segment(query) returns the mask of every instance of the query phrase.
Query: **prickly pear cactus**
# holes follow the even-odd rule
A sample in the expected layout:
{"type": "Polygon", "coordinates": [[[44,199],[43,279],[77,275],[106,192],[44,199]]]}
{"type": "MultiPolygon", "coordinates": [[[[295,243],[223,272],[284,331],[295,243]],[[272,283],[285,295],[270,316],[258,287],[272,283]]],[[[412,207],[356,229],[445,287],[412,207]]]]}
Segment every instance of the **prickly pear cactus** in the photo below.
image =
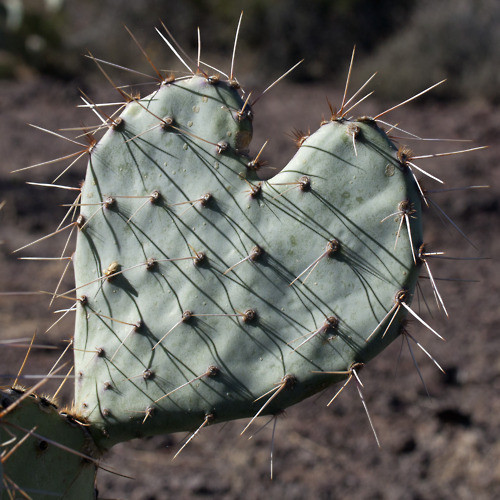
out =
{"type": "Polygon", "coordinates": [[[40,500],[58,498],[69,498],[77,500],[87,500],[95,498],[95,482],[97,450],[86,425],[63,413],[59,413],[54,404],[45,398],[33,395],[26,396],[22,391],[16,390],[0,391],[0,401],[2,410],[0,414],[0,442],[2,446],[1,462],[2,482],[0,489],[0,498],[35,498],[40,500]]]}
{"type": "Polygon", "coordinates": [[[377,355],[400,333],[419,270],[417,255],[422,238],[420,199],[415,181],[393,144],[371,118],[352,120],[334,116],[311,135],[302,139],[296,155],[278,175],[262,183],[255,174],[260,159],[249,159],[246,149],[251,139],[252,110],[232,83],[198,74],[186,79],[165,82],[147,98],[132,100],[91,152],[81,199],[77,249],[74,259],[78,305],[75,339],[76,409],[94,423],[94,437],[103,448],[132,437],[194,429],[210,423],[274,413],[350,376],[353,370],[377,355]]]}

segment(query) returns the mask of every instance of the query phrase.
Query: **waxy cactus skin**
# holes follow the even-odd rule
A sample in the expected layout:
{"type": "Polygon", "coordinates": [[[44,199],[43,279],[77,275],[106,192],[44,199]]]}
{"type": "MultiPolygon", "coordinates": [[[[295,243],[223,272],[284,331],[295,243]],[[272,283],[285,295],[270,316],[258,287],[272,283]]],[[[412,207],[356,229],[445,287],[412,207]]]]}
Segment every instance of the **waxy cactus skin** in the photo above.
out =
{"type": "Polygon", "coordinates": [[[84,223],[79,233],[74,262],[78,295],[86,297],[78,307],[75,336],[76,406],[101,432],[94,435],[102,447],[133,437],[198,428],[210,414],[210,423],[253,416],[267,400],[254,400],[278,387],[287,375],[294,379],[262,412],[275,413],[343,379],[354,363],[367,363],[399,334],[404,310],[383,319],[395,304],[397,294],[402,291],[409,302],[419,269],[412,258],[422,240],[420,202],[415,182],[398,159],[397,150],[372,120],[332,119],[304,141],[287,167],[266,182],[257,181],[245,149],[251,140],[251,110],[236,91],[225,81],[212,82],[197,74],[191,78],[162,85],[154,94],[128,104],[117,125],[111,128],[92,151],[81,199],[84,223]],[[400,217],[383,218],[398,211],[401,202],[413,206],[411,228],[413,252],[406,234],[394,245],[400,217]]]}

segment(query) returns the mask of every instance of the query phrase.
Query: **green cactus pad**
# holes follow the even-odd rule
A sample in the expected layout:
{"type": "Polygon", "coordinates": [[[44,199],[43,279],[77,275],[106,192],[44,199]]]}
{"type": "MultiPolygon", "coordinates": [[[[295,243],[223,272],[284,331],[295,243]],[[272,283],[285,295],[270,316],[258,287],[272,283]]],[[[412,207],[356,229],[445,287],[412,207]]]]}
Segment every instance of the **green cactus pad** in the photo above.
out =
{"type": "Polygon", "coordinates": [[[23,392],[16,390],[0,391],[0,399],[2,411],[7,410],[7,414],[0,416],[0,437],[2,448],[3,489],[0,487],[0,498],[31,498],[39,500],[58,498],[64,498],[78,500],[87,500],[95,498],[95,485],[96,463],[94,457],[97,450],[85,424],[63,413],[59,413],[54,405],[43,397],[31,395],[18,402],[23,396],[23,392]]]}
{"type": "Polygon", "coordinates": [[[75,343],[76,403],[78,411],[95,423],[97,441],[102,448],[136,436],[195,429],[202,424],[254,416],[273,395],[261,414],[276,412],[346,378],[353,364],[365,363],[385,348],[401,331],[402,323],[418,274],[415,255],[422,242],[420,201],[415,180],[398,158],[398,151],[372,119],[328,121],[303,141],[289,165],[269,181],[259,182],[245,150],[251,139],[251,111],[230,83],[197,76],[163,85],[149,97],[131,103],[92,151],[82,192],[77,249],[74,260],[78,298],[75,343]]]}

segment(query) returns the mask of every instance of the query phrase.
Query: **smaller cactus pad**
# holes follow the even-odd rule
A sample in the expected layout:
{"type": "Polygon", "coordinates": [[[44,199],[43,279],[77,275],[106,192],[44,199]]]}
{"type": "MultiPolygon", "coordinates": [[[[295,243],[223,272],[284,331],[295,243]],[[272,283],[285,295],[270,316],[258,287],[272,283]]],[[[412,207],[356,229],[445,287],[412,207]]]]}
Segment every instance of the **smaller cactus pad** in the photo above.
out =
{"type": "Polygon", "coordinates": [[[39,396],[31,395],[24,397],[22,391],[12,389],[0,392],[1,409],[0,416],[0,440],[2,447],[3,490],[0,487],[0,498],[31,498],[39,500],[58,498],[89,500],[95,497],[96,453],[96,449],[85,423],[78,421],[64,413],[60,413],[51,401],[39,396]]]}

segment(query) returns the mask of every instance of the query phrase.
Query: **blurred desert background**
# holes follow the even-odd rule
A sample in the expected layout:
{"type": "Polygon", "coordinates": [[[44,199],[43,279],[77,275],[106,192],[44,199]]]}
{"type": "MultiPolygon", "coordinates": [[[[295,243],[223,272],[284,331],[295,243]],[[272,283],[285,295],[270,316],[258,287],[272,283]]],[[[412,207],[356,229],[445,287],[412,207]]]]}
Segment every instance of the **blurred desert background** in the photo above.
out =
{"type": "MultiPolygon", "coordinates": [[[[452,190],[433,194],[433,198],[473,243],[474,247],[435,209],[425,210],[425,240],[432,248],[466,260],[433,260],[432,269],[450,316],[437,309],[428,280],[421,280],[428,305],[413,303],[447,341],[441,342],[414,321],[409,329],[447,371],[443,375],[416,346],[413,351],[431,396],[427,396],[407,347],[397,341],[363,370],[364,396],[382,445],[378,449],[354,384],[327,408],[335,387],[292,408],[277,420],[273,454],[274,478],[270,479],[272,422],[250,439],[239,436],[245,422],[234,422],[205,429],[171,462],[187,435],[175,434],[116,446],[105,460],[106,465],[133,480],[103,471],[98,472],[98,491],[104,499],[338,499],[442,500],[500,498],[500,309],[499,305],[500,150],[500,3],[496,0],[406,0],[230,1],[226,0],[144,1],[106,0],[2,0],[0,8],[0,339],[26,346],[36,330],[38,336],[23,375],[46,374],[73,334],[73,319],[70,314],[45,334],[56,318],[45,295],[25,293],[55,289],[66,263],[19,260],[20,256],[58,255],[64,245],[65,235],[54,237],[14,255],[12,251],[55,230],[67,209],[60,205],[74,202],[75,192],[27,185],[27,181],[49,184],[67,163],[56,163],[15,173],[11,171],[73,153],[74,145],[28,126],[28,122],[51,130],[95,124],[97,119],[87,110],[78,109],[80,88],[96,102],[116,101],[119,96],[84,53],[152,75],[152,69],[123,27],[128,26],[160,69],[185,71],[154,30],[162,20],[191,57],[196,58],[198,25],[202,36],[202,60],[228,73],[239,12],[244,9],[234,72],[244,88],[257,94],[299,60],[306,59],[295,71],[255,105],[253,155],[269,139],[264,156],[270,167],[280,170],[295,153],[292,130],[314,131],[329,113],[327,101],[340,106],[353,45],[357,48],[350,86],[351,94],[378,70],[368,89],[376,92],[356,109],[357,114],[373,116],[445,78],[446,82],[428,94],[386,116],[387,121],[424,138],[466,139],[471,142],[398,140],[398,144],[407,144],[419,155],[489,145],[487,150],[428,160],[424,167],[446,181],[445,189],[489,185],[489,189],[452,190]]],[[[28,347],[1,346],[0,384],[7,386],[15,378],[28,347]]],[[[106,69],[118,84],[132,84],[144,96],[155,87],[147,78],[111,67],[106,69]]],[[[85,161],[80,161],[59,180],[61,184],[77,186],[85,174],[85,161]]],[[[69,380],[58,398],[62,404],[71,404],[72,388],[69,380]]],[[[60,289],[72,289],[71,265],[60,289]]],[[[44,389],[50,395],[60,384],[51,381],[44,389]]],[[[438,183],[423,179],[426,189],[439,189],[438,183]]]]}

